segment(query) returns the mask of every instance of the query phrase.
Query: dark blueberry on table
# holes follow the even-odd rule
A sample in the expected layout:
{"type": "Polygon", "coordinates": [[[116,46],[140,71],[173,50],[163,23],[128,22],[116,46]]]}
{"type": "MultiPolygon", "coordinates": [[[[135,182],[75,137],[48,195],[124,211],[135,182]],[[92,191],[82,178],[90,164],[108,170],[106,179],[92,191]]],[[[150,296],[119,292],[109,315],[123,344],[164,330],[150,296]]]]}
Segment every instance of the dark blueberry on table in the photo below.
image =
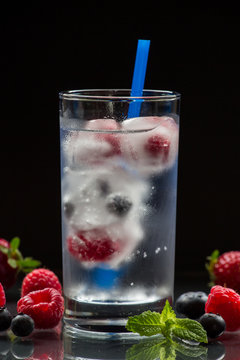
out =
{"type": "Polygon", "coordinates": [[[0,331],[4,331],[6,330],[10,327],[12,319],[12,317],[9,311],[5,308],[0,308],[0,331]]]}
{"type": "Polygon", "coordinates": [[[18,359],[27,359],[33,354],[34,350],[34,345],[31,339],[24,340],[17,338],[12,344],[11,348],[11,352],[14,357],[18,359]]]}
{"type": "Polygon", "coordinates": [[[22,337],[30,335],[34,329],[34,323],[33,319],[29,316],[25,314],[19,314],[12,319],[11,328],[12,332],[17,336],[22,337]]]}
{"type": "Polygon", "coordinates": [[[205,304],[207,300],[208,297],[206,293],[202,292],[198,291],[200,292],[187,292],[183,294],[176,300],[175,307],[177,312],[190,318],[191,319],[197,319],[205,313],[205,304]]]}
{"type": "Polygon", "coordinates": [[[225,329],[226,325],[224,320],[220,315],[211,313],[206,313],[200,317],[199,321],[203,327],[206,331],[207,332],[207,336],[211,338],[216,338],[223,334],[223,333],[225,329]]]}
{"type": "Polygon", "coordinates": [[[66,201],[66,203],[65,201],[63,205],[65,216],[68,218],[70,218],[72,215],[74,211],[74,206],[71,202],[66,201]]]}
{"type": "Polygon", "coordinates": [[[113,213],[118,216],[121,217],[126,215],[132,206],[132,203],[130,199],[126,196],[125,196],[118,194],[112,194],[108,196],[107,201],[107,207],[110,212],[113,213]]]}

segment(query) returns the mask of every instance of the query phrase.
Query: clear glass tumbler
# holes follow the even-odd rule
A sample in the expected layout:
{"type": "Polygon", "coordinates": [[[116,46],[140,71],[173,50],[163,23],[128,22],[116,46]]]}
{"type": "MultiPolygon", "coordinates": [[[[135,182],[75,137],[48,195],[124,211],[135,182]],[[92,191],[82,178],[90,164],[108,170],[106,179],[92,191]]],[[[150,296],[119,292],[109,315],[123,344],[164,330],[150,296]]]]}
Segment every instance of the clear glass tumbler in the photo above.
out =
{"type": "Polygon", "coordinates": [[[131,90],[75,90],[60,93],[61,180],[62,184],[62,233],[63,255],[63,284],[65,300],[65,312],[64,319],[67,326],[77,333],[92,334],[104,337],[114,333],[127,336],[125,325],[128,317],[142,312],[146,310],[161,311],[167,298],[172,303],[174,282],[176,205],[178,144],[179,134],[179,116],[180,94],[170,91],[144,90],[142,97],[131,97],[131,90]]]}

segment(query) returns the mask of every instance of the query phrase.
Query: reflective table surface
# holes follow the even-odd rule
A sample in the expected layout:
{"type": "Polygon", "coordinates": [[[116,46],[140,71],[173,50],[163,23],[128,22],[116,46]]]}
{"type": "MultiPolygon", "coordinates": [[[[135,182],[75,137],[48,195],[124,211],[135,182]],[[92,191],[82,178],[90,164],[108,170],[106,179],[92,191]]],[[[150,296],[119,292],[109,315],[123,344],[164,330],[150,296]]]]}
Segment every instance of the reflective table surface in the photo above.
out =
{"type": "MultiPolygon", "coordinates": [[[[157,336],[145,338],[122,340],[106,340],[83,337],[81,338],[73,336],[70,330],[64,327],[61,322],[56,328],[49,330],[36,330],[29,336],[25,338],[17,338],[9,331],[0,333],[0,359],[14,359],[59,360],[65,359],[98,360],[110,359],[127,360],[167,360],[184,359],[188,360],[193,359],[215,359],[240,360],[240,331],[232,333],[226,332],[216,340],[212,340],[206,345],[199,344],[195,345],[178,341],[167,342],[161,335],[157,336]]],[[[204,277],[187,275],[176,279],[175,284],[175,299],[182,293],[188,291],[209,291],[204,277]]],[[[16,314],[16,305],[18,298],[18,290],[14,289],[7,295],[7,306],[10,312],[14,315],[16,314]]]]}

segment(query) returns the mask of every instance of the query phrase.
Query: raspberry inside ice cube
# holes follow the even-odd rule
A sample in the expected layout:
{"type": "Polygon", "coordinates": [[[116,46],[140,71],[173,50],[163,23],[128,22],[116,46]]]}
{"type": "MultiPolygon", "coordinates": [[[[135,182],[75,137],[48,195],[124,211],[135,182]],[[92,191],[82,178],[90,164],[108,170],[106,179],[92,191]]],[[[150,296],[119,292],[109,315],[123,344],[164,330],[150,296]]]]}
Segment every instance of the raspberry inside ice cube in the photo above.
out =
{"type": "Polygon", "coordinates": [[[122,146],[121,150],[124,157],[141,171],[146,174],[149,174],[157,172],[161,172],[172,167],[175,162],[178,150],[178,126],[176,122],[173,118],[165,116],[157,117],[156,115],[151,117],[142,117],[125,120],[122,125],[123,130],[127,132],[123,137],[122,146]]]}
{"type": "Polygon", "coordinates": [[[170,143],[169,139],[159,135],[153,135],[148,138],[146,143],[145,144],[145,149],[151,156],[156,157],[160,155],[163,155],[163,160],[166,161],[168,157],[170,147],[170,143]]]}
{"type": "Polygon", "coordinates": [[[70,236],[67,240],[68,249],[71,254],[76,258],[81,261],[86,262],[103,262],[110,259],[114,254],[120,250],[120,245],[119,241],[114,241],[102,230],[94,229],[94,230],[78,232],[76,235],[70,236]]]}

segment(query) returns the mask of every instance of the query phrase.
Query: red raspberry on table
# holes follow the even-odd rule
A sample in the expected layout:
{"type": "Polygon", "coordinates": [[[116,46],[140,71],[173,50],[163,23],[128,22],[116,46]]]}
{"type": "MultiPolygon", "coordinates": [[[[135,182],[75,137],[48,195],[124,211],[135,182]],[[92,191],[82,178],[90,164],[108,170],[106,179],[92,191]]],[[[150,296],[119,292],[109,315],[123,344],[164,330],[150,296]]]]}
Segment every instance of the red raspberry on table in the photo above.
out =
{"type": "Polygon", "coordinates": [[[0,308],[6,307],[5,306],[6,303],[5,292],[1,283],[0,284],[0,308]]]}
{"type": "Polygon", "coordinates": [[[104,230],[95,229],[93,230],[79,232],[72,236],[68,237],[67,242],[68,249],[71,254],[76,258],[81,261],[88,261],[86,262],[94,261],[98,262],[105,261],[109,260],[114,254],[120,250],[119,242],[116,239],[114,242],[104,230]]]}
{"type": "Polygon", "coordinates": [[[57,290],[61,293],[62,291],[62,287],[58,278],[55,274],[55,273],[50,270],[42,268],[39,268],[34,270],[25,276],[25,277],[22,284],[21,295],[22,297],[33,291],[45,289],[43,288],[53,288],[57,290]]]}
{"type": "Polygon", "coordinates": [[[59,291],[53,288],[44,288],[46,289],[34,291],[29,293],[20,299],[17,304],[17,309],[18,313],[23,313],[29,315],[33,319],[35,323],[35,327],[41,329],[46,329],[55,327],[60,321],[63,315],[64,307],[64,300],[59,291]]]}
{"type": "Polygon", "coordinates": [[[219,251],[215,250],[208,258],[209,262],[206,266],[209,272],[210,278],[215,285],[219,285],[233,289],[239,293],[240,293],[240,251],[232,251],[226,252],[219,256],[219,251]]]}
{"type": "Polygon", "coordinates": [[[236,293],[233,289],[227,288],[221,286],[217,285],[212,288],[207,301],[205,305],[205,313],[213,313],[218,314],[222,316],[226,323],[226,331],[235,331],[240,329],[240,295],[236,293]]]}

